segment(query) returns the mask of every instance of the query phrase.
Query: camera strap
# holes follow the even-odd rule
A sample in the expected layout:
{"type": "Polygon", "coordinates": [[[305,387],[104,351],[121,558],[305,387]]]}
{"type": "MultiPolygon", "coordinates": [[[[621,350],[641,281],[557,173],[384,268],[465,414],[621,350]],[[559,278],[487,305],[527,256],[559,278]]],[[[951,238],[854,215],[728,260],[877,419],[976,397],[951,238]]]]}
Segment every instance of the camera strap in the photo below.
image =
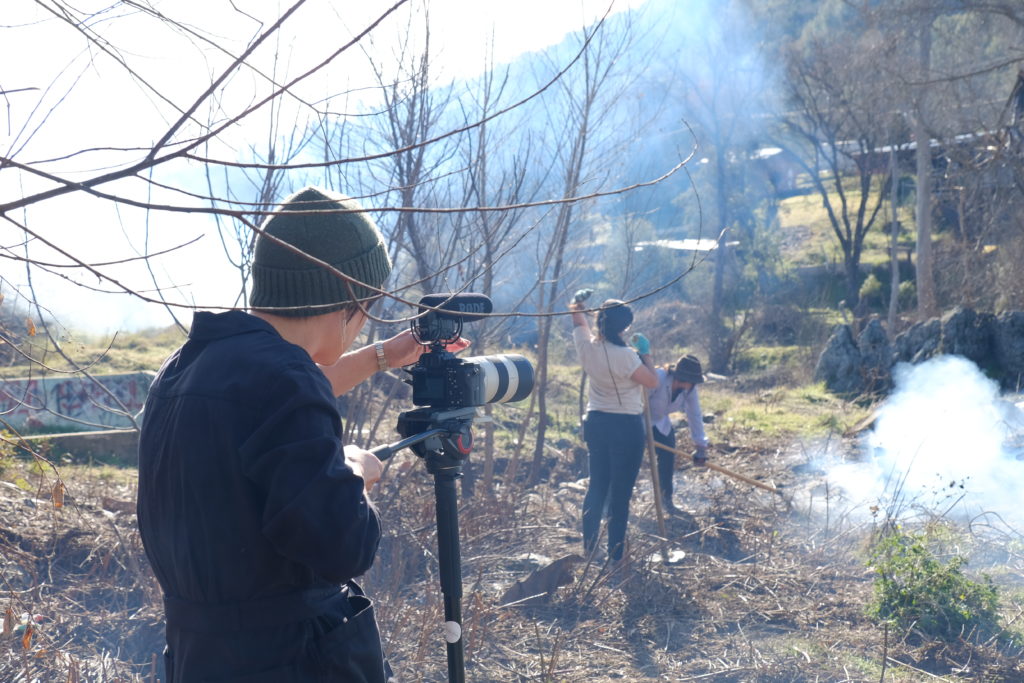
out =
{"type": "Polygon", "coordinates": [[[623,405],[621,397],[614,374],[611,367],[607,344],[609,343],[606,339],[602,338],[601,341],[606,359],[606,364],[617,398],[619,405],[623,405]]]}

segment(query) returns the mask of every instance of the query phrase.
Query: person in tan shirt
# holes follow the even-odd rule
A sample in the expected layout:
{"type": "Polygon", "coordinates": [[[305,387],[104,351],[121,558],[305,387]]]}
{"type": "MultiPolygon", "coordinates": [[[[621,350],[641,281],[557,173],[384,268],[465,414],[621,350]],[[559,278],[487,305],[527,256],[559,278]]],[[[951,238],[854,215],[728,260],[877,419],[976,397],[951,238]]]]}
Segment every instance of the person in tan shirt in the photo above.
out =
{"type": "Polygon", "coordinates": [[[584,501],[582,518],[584,550],[590,557],[596,552],[602,514],[607,501],[609,514],[607,532],[609,562],[619,562],[623,556],[631,496],[643,457],[645,440],[642,391],[658,387],[658,377],[624,341],[623,334],[632,323],[633,315],[629,306],[618,300],[611,299],[604,302],[597,315],[596,334],[592,332],[581,302],[571,302],[574,343],[580,364],[589,377],[587,410],[584,422],[584,436],[588,449],[590,480],[584,501]]]}

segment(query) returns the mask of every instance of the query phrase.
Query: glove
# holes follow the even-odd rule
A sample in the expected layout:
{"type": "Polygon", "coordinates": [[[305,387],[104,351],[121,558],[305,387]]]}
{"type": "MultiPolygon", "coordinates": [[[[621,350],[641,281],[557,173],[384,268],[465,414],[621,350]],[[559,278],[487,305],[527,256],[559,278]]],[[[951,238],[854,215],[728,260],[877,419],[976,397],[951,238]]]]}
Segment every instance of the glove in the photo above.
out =
{"type": "Polygon", "coordinates": [[[631,337],[631,343],[640,355],[645,355],[650,353],[650,342],[642,333],[634,333],[631,337]]]}
{"type": "Polygon", "coordinates": [[[581,303],[586,300],[593,294],[594,290],[589,288],[585,288],[576,291],[573,296],[572,303],[581,303]]]}
{"type": "Polygon", "coordinates": [[[707,447],[701,446],[697,448],[692,457],[694,465],[702,465],[706,464],[707,460],[707,447]]]}

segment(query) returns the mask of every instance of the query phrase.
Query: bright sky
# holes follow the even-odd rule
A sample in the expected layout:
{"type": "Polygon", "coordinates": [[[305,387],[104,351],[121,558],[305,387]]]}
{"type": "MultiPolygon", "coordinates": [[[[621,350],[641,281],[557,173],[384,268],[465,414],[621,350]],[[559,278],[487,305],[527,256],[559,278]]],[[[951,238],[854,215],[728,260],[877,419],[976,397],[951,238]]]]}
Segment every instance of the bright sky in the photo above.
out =
{"type": "MultiPolygon", "coordinates": [[[[230,61],[292,5],[261,0],[150,0],[149,6],[182,24],[177,30],[124,4],[90,0],[72,2],[77,12],[101,12],[87,22],[109,48],[88,47],[76,28],[56,16],[66,0],[3,0],[0,31],[0,104],[0,155],[67,179],[83,180],[137,161],[203,92],[230,61]],[[131,74],[115,63],[115,57],[130,66],[131,74]]],[[[174,283],[181,300],[202,306],[231,305],[227,292],[237,291],[238,277],[227,262],[211,219],[196,213],[145,212],[77,192],[8,212],[8,217],[37,234],[28,246],[32,258],[58,263],[68,260],[40,243],[45,239],[84,260],[103,264],[190,243],[156,262],[151,273],[140,263],[101,267],[138,291],[174,283]]],[[[438,83],[476,75],[489,49],[498,64],[551,45],[605,13],[642,5],[644,0],[431,0],[429,7],[430,40],[438,83]]],[[[337,3],[327,0],[308,0],[290,17],[272,44],[265,44],[249,61],[262,72],[240,71],[225,86],[218,111],[199,110],[202,120],[226,120],[266,94],[268,78],[284,83],[322,62],[391,4],[384,2],[337,3]]],[[[57,276],[36,270],[31,277],[39,299],[71,327],[103,332],[168,324],[170,320],[162,307],[126,296],[100,295],[88,288],[112,289],[82,270],[55,268],[57,276]]],[[[329,99],[332,111],[349,110],[371,80],[368,55],[383,65],[393,64],[398,36],[424,26],[424,0],[413,0],[378,26],[358,48],[347,52],[320,75],[293,90],[310,103],[329,99]]],[[[266,108],[223,134],[212,154],[224,158],[243,157],[247,146],[266,142],[266,108]]],[[[201,202],[133,180],[101,185],[100,190],[123,197],[179,206],[197,205],[201,202]]],[[[54,182],[10,168],[0,169],[0,206],[54,187],[54,182]]],[[[180,163],[159,171],[158,181],[202,194],[205,183],[201,168],[180,163]]],[[[25,256],[25,232],[0,219],[0,255],[25,256]]],[[[3,258],[0,263],[4,284],[27,292],[28,277],[19,261],[3,258]]]]}

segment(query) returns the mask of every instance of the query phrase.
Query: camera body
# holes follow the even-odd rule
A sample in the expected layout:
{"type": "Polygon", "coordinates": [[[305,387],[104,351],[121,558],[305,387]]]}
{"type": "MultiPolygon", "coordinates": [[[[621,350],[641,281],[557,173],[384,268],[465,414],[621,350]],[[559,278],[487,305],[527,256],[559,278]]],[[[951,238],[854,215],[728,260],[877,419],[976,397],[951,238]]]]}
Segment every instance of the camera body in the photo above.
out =
{"type": "Polygon", "coordinates": [[[475,320],[492,311],[491,300],[483,294],[432,294],[424,296],[418,304],[425,313],[413,321],[413,334],[420,343],[430,348],[410,370],[414,406],[427,406],[441,410],[480,406],[490,403],[519,401],[528,396],[533,389],[534,379],[533,367],[525,357],[517,354],[506,354],[472,357],[461,359],[445,350],[445,345],[458,339],[461,334],[463,322],[475,320]]]}
{"type": "Polygon", "coordinates": [[[533,368],[526,358],[517,354],[507,354],[473,357],[461,359],[446,351],[433,350],[422,355],[417,364],[410,370],[414,405],[446,409],[480,406],[489,403],[518,401],[527,397],[532,390],[534,381],[533,368]]]}

